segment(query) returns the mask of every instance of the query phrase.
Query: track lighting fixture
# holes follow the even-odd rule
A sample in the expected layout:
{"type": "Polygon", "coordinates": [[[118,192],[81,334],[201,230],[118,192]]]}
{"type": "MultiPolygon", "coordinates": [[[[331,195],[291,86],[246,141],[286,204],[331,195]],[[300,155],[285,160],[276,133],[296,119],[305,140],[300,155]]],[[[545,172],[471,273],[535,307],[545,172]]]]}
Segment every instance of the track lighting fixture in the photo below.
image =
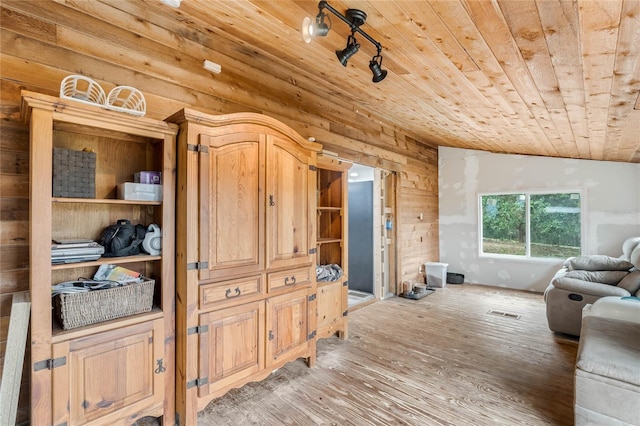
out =
{"type": "Polygon", "coordinates": [[[347,44],[346,48],[340,51],[336,51],[336,55],[342,65],[346,67],[348,59],[356,53],[357,53],[360,47],[355,38],[354,34],[351,34],[347,40],[347,44]]]}
{"type": "Polygon", "coordinates": [[[331,21],[328,15],[323,11],[326,9],[346,24],[351,28],[351,34],[347,40],[347,45],[345,49],[336,51],[336,55],[341,64],[346,67],[349,58],[358,52],[360,46],[355,37],[356,32],[361,35],[375,46],[377,50],[377,54],[370,60],[369,67],[373,75],[372,81],[375,83],[382,81],[387,75],[387,71],[382,69],[382,58],[381,54],[382,48],[381,44],[379,43],[359,27],[366,22],[367,14],[359,9],[348,9],[344,16],[325,1],[320,1],[318,4],[319,11],[315,18],[307,17],[304,18],[302,28],[302,35],[305,42],[309,43],[313,37],[322,37],[326,36],[331,28],[331,21]],[[328,19],[329,25],[325,24],[325,19],[328,19]]]}
{"type": "Polygon", "coordinates": [[[387,76],[387,70],[382,70],[381,67],[382,62],[382,58],[379,50],[377,55],[373,57],[369,64],[369,67],[373,74],[372,82],[376,83],[381,81],[387,76]]]}
{"type": "Polygon", "coordinates": [[[311,39],[314,37],[322,36],[322,37],[326,36],[331,27],[324,22],[324,18],[328,16],[320,11],[320,12],[315,19],[309,17],[305,17],[303,21],[302,30],[303,38],[306,43],[310,43],[311,39]]]}

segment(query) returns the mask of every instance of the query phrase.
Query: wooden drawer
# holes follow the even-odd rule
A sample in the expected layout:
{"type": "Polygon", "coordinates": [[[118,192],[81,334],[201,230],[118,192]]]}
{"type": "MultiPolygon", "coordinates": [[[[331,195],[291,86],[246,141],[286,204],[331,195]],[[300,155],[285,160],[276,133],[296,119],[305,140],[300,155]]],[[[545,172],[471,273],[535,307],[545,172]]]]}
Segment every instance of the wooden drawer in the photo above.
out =
{"type": "Polygon", "coordinates": [[[292,288],[294,287],[311,283],[311,267],[306,267],[302,268],[299,268],[268,274],[268,291],[270,292],[287,287],[292,288]]]}
{"type": "Polygon", "coordinates": [[[262,293],[262,276],[252,276],[239,279],[204,285],[200,286],[200,309],[204,309],[223,302],[231,302],[240,300],[244,300],[252,296],[262,293]]]}

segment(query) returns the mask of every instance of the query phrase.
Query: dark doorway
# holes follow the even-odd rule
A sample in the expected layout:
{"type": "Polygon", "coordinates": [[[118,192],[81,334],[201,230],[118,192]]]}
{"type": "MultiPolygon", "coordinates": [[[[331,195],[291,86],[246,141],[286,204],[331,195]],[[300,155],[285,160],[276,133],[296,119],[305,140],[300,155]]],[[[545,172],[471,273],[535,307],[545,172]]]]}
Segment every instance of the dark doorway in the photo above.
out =
{"type": "Polygon", "coordinates": [[[349,271],[348,285],[349,289],[374,294],[374,249],[373,234],[374,230],[373,219],[373,181],[364,181],[362,182],[349,182],[349,245],[348,249],[349,257],[348,267],[349,271]]]}

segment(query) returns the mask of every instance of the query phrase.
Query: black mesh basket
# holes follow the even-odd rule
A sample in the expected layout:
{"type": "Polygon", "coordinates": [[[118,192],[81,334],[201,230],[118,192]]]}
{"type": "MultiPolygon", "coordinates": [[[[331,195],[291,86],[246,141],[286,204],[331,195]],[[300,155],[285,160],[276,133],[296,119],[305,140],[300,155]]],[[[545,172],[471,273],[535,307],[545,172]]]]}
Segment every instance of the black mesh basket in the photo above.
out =
{"type": "Polygon", "coordinates": [[[451,273],[447,272],[446,278],[446,282],[450,284],[462,284],[464,281],[464,276],[463,274],[455,273],[451,273]]]}

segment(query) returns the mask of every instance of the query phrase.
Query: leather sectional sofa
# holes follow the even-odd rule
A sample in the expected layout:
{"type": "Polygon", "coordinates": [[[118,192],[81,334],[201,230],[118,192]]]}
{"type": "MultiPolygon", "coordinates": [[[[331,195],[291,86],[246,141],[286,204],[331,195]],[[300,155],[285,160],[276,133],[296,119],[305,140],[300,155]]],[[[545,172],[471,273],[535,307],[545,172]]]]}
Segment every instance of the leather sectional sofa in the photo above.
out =
{"type": "Polygon", "coordinates": [[[640,236],[626,239],[622,246],[622,255],[617,258],[604,255],[589,255],[569,258],[564,263],[563,267],[554,276],[544,294],[544,299],[546,303],[546,314],[549,328],[556,332],[577,336],[581,335],[582,309],[588,304],[592,304],[601,297],[612,296],[622,297],[629,296],[640,296],[640,236]]]}
{"type": "Polygon", "coordinates": [[[640,297],[619,297],[609,296],[598,299],[593,305],[587,305],[583,311],[582,332],[578,348],[575,372],[575,387],[574,410],[575,426],[640,426],[640,297]]]}

